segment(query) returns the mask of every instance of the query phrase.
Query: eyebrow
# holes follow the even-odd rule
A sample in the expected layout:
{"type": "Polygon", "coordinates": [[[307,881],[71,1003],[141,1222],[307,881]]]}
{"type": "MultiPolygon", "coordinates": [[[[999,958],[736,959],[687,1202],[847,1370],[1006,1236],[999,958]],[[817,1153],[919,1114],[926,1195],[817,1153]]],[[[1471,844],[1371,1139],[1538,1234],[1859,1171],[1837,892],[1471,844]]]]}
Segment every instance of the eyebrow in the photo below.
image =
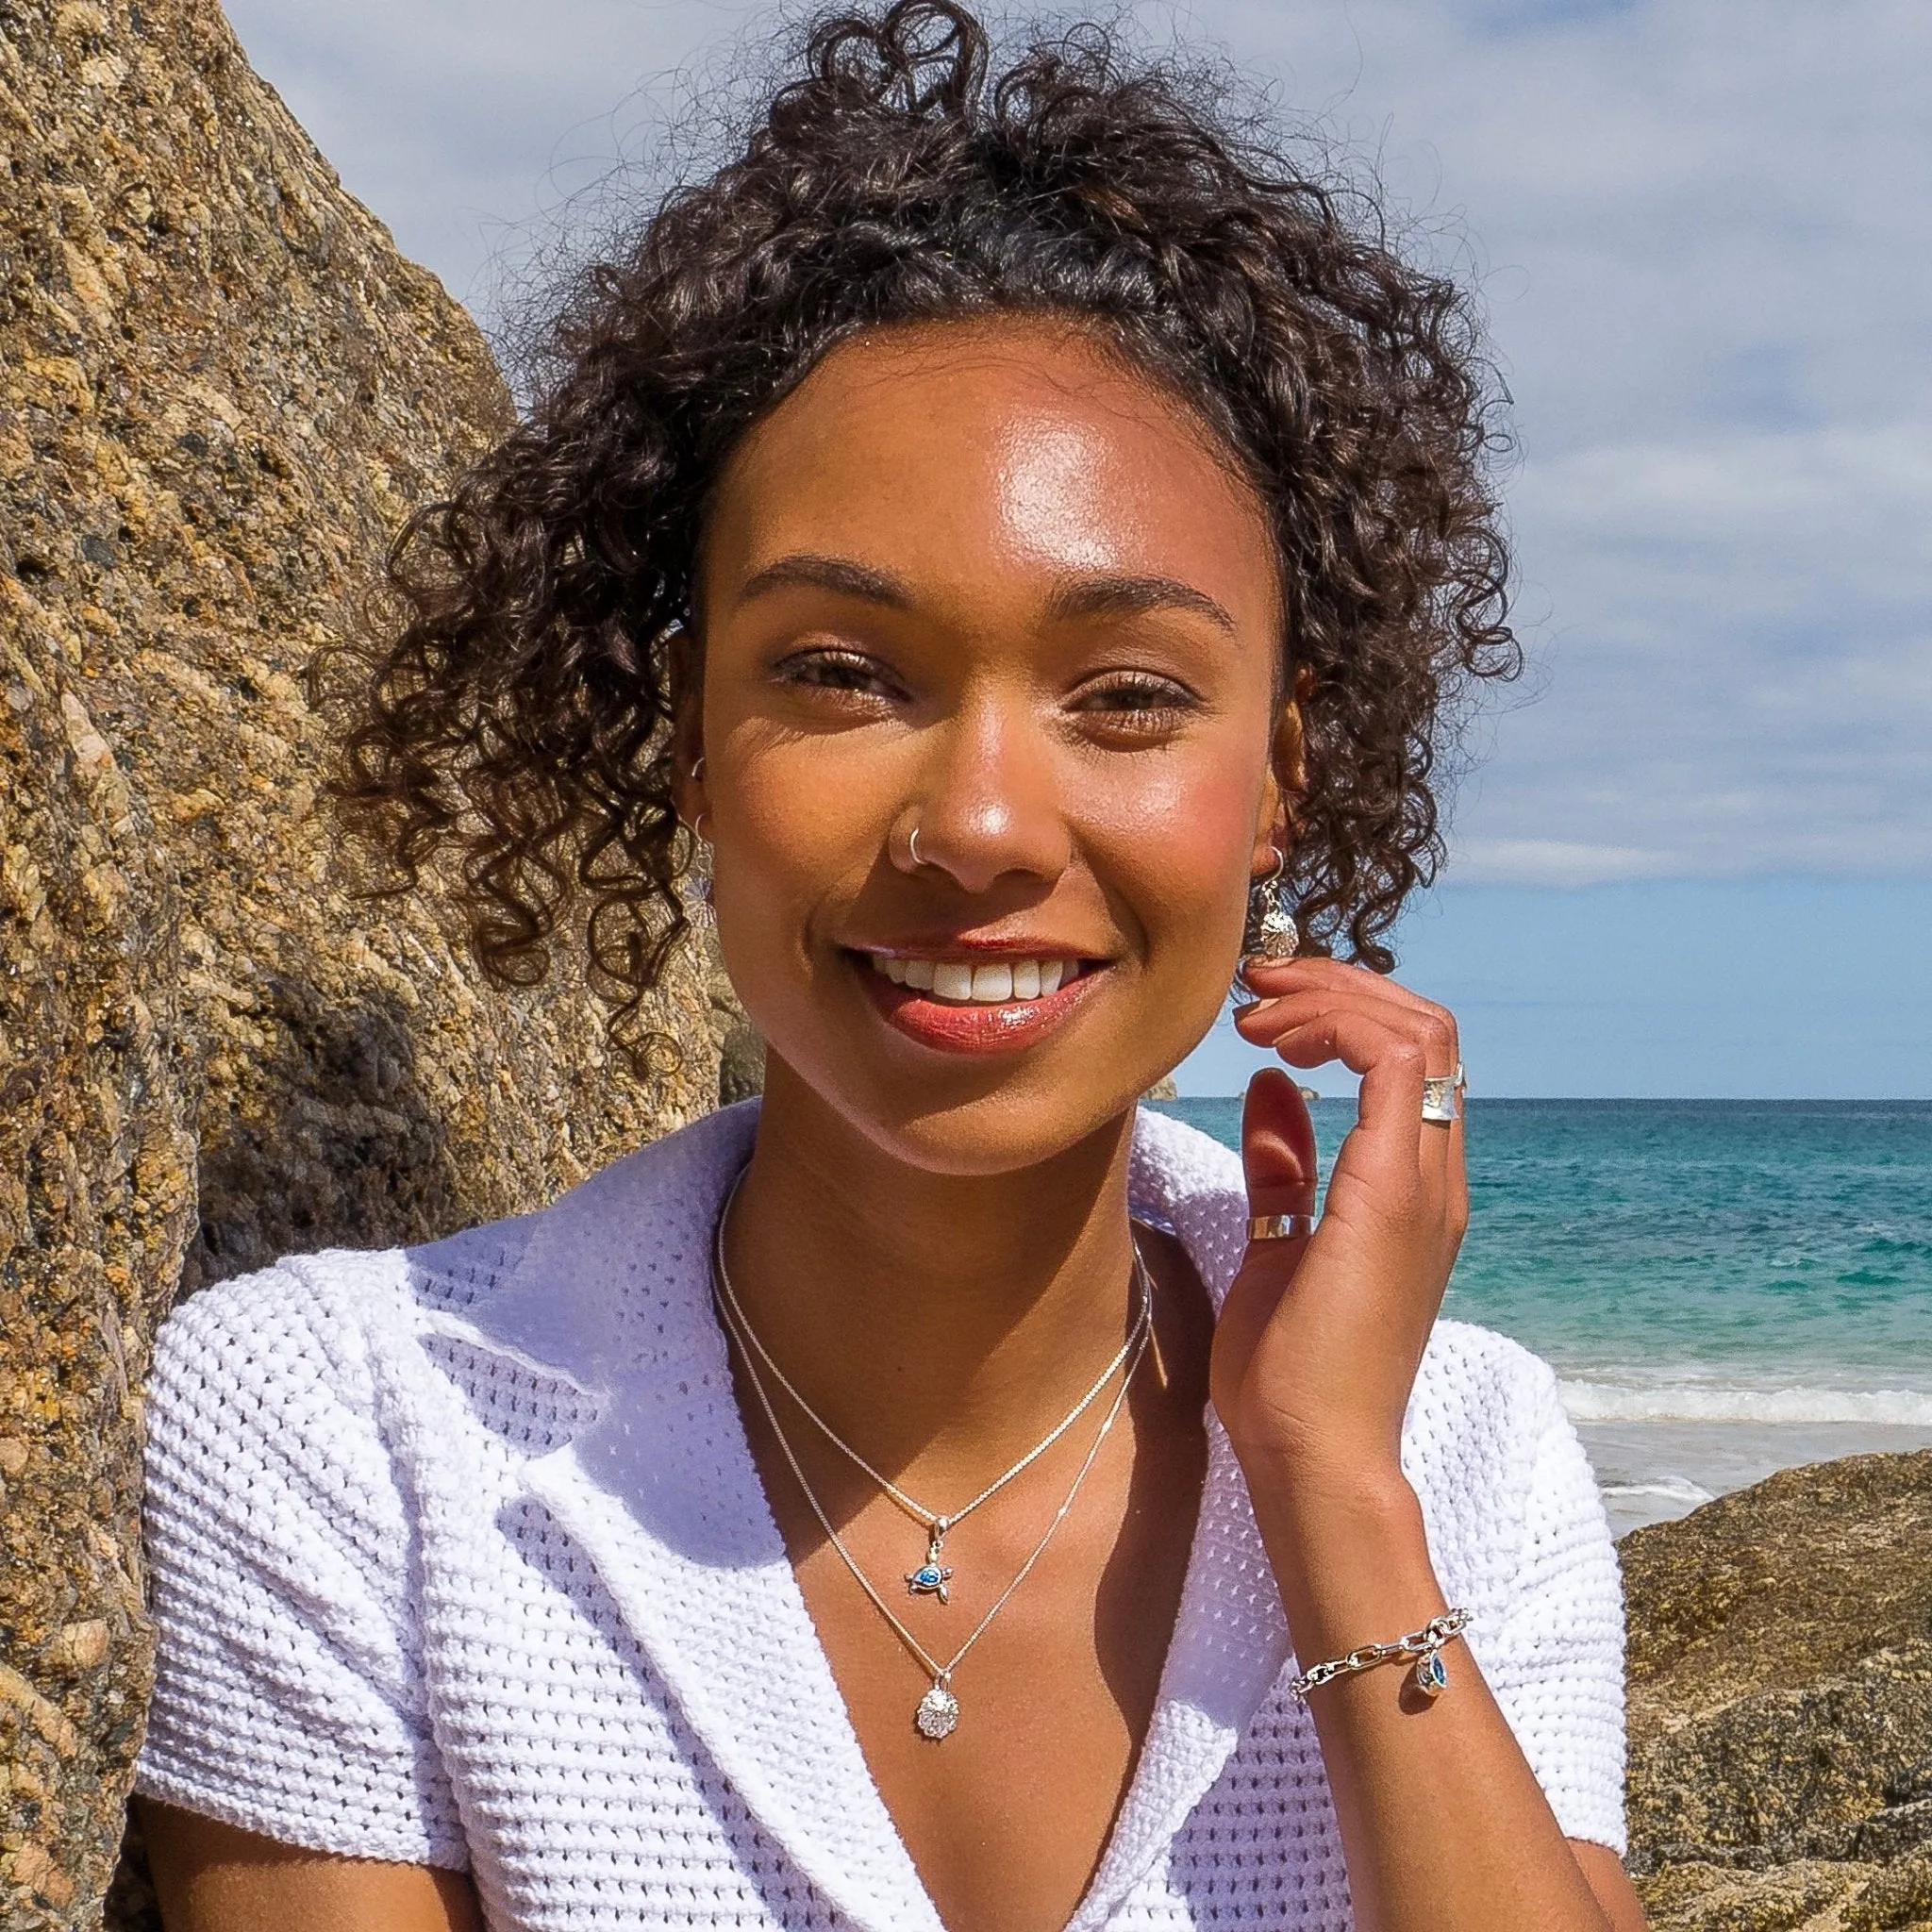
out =
{"type": "MultiPolygon", "coordinates": [[[[1158,575],[1085,574],[1064,579],[1049,598],[1048,615],[1061,621],[1099,616],[1130,615],[1176,608],[1201,616],[1230,635],[1238,628],[1232,616],[1214,597],[1180,580],[1158,575]]],[[[740,591],[737,601],[741,604],[790,587],[816,588],[894,609],[912,609],[916,600],[908,587],[891,574],[851,560],[815,553],[798,553],[779,558],[754,574],[740,591]]]]}
{"type": "Polygon", "coordinates": [[[1217,600],[1191,585],[1164,575],[1102,574],[1070,578],[1058,589],[1050,601],[1051,615],[1063,620],[1093,616],[1130,615],[1165,609],[1181,609],[1206,618],[1231,635],[1237,627],[1233,617],[1217,600]]]}
{"type": "Polygon", "coordinates": [[[784,589],[797,587],[816,588],[897,609],[910,609],[915,602],[908,586],[888,573],[848,560],[812,553],[798,553],[779,558],[753,575],[740,590],[737,601],[741,604],[784,589]]]}

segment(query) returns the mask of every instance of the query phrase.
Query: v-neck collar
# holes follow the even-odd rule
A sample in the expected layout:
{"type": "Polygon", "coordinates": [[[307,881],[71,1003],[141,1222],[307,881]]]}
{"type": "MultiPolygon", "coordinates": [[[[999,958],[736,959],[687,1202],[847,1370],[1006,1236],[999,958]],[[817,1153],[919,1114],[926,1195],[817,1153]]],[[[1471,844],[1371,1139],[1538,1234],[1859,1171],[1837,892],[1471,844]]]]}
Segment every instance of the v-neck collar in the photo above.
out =
{"type": "MultiPolygon", "coordinates": [[[[821,1893],[862,1932],[945,1932],[876,1786],[792,1570],[748,1443],[708,1287],[709,1235],[724,1191],[750,1154],[758,1111],[750,1103],[723,1111],[612,1165],[538,1216],[516,1268],[495,1291],[465,1310],[430,1317],[434,1326],[575,1383],[596,1398],[597,1419],[562,1447],[525,1463],[521,1485],[582,1548],[699,1742],[758,1822],[821,1893]]],[[[1210,1412],[1208,1471],[1176,1620],[1148,1733],[1099,1867],[1066,1932],[1096,1932],[1145,1874],[1221,1770],[1290,1655],[1285,1622],[1234,1453],[1210,1412]]],[[[1174,1229],[1218,1307],[1239,1257],[1243,1198],[1238,1161],[1202,1134],[1144,1110],[1138,1119],[1129,1188],[1135,1212],[1174,1229]]]]}

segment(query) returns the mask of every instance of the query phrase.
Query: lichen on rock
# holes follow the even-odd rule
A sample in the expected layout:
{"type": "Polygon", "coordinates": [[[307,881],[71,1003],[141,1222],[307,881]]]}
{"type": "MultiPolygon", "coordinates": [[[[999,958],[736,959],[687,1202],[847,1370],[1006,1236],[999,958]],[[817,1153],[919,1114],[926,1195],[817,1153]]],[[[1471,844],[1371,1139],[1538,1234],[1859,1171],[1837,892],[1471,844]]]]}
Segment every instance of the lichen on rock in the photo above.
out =
{"type": "Polygon", "coordinates": [[[1674,1522],[1636,1530],[1621,1544],[1630,1612],[1631,1854],[1657,1932],[1842,1932],[1857,1925],[1877,1932],[1932,1924],[1932,1451],[1907,1456],[1857,1457],[1784,1472],[1674,1522]]]}

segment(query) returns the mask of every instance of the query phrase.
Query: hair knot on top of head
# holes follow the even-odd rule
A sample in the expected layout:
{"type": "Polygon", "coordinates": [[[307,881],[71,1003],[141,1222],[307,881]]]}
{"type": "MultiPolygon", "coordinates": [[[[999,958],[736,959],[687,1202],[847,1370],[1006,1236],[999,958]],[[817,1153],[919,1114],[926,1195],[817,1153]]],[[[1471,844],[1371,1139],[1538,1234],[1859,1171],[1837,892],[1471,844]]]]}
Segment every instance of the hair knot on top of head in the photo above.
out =
{"type": "Polygon", "coordinates": [[[1292,137],[1263,131],[1225,74],[1191,74],[1139,56],[1111,32],[1084,25],[1004,55],[968,9],[948,0],[823,16],[733,158],[711,177],[677,188],[561,298],[530,413],[441,502],[412,519],[391,563],[401,618],[357,672],[341,794],[407,881],[443,844],[456,847],[462,905],[479,958],[505,981],[536,979],[566,922],[580,930],[620,1042],[657,979],[685,925],[671,731],[675,640],[695,628],[694,582],[710,490],[739,441],[837,344],[862,330],[1013,311],[1062,320],[1188,404],[1261,498],[1280,558],[1284,678],[1301,705],[1303,772],[1283,887],[1309,946],[1389,966],[1381,937],[1442,856],[1435,770],[1477,680],[1514,674],[1520,657],[1505,621],[1507,558],[1490,473],[1499,396],[1473,314],[1457,288],[1398,248],[1374,200],[1292,137]]]}

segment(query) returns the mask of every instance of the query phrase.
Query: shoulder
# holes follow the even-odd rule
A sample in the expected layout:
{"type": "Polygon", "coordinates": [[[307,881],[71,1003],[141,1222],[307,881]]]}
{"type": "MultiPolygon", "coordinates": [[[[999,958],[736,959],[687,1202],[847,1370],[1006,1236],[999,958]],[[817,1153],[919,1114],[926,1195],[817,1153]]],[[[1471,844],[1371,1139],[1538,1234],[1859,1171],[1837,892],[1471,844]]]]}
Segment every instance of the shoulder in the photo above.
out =
{"type": "Polygon", "coordinates": [[[1437,1321],[1419,1370],[1409,1413],[1409,1426],[1421,1437],[1474,1430],[1491,1438],[1541,1432],[1562,1412],[1557,1377],[1550,1364],[1516,1341],[1491,1329],[1451,1317],[1437,1321]]]}
{"type": "Polygon", "coordinates": [[[1557,1375],[1549,1364],[1510,1339],[1468,1323],[1439,1321],[1417,1377],[1404,1428],[1404,1467],[1424,1506],[1432,1550],[1444,1569],[1455,1573],[1467,1594],[1494,1600],[1515,1592],[1540,1548],[1554,1534],[1608,1552],[1608,1531],[1593,1473],[1561,1403],[1557,1375]]]}
{"type": "Polygon", "coordinates": [[[756,1104],[712,1114],[608,1165],[539,1210],[481,1224],[423,1245],[381,1250],[333,1249],[285,1257],[265,1270],[205,1287],[176,1307],[158,1331],[148,1393],[151,1459],[162,1465],[195,1440],[274,1438],[281,1459],[353,1436],[388,1430],[394,1397],[425,1373],[425,1339],[458,1335],[513,1356],[570,1367],[608,1357],[615,1342],[608,1330],[624,1288],[663,1250],[702,1247],[712,1207],[749,1149],[756,1104]]]}
{"type": "Polygon", "coordinates": [[[367,1386],[367,1331],[373,1311],[395,1303],[406,1269],[402,1251],[330,1251],[285,1258],[265,1269],[203,1288],[175,1308],[158,1330],[148,1393],[151,1435],[178,1413],[220,1407],[241,1423],[267,1405],[297,1409],[328,1394],[352,1393],[367,1386]]]}
{"type": "Polygon", "coordinates": [[[1478,1325],[1442,1318],[1435,1325],[1416,1376],[1404,1425],[1404,1459],[1438,1491],[1474,1496],[1528,1485],[1543,1443],[1553,1431],[1569,1432],[1555,1372],[1547,1362],[1509,1338],[1478,1325]]]}
{"type": "Polygon", "coordinates": [[[392,1251],[292,1257],[258,1273],[209,1286],[178,1307],[158,1330],[146,1400],[146,1530],[151,1557],[163,1568],[191,1552],[227,1549],[258,1560],[273,1544],[321,1567],[399,1536],[404,1521],[378,1421],[372,1312],[396,1300],[404,1257],[392,1251]]]}

